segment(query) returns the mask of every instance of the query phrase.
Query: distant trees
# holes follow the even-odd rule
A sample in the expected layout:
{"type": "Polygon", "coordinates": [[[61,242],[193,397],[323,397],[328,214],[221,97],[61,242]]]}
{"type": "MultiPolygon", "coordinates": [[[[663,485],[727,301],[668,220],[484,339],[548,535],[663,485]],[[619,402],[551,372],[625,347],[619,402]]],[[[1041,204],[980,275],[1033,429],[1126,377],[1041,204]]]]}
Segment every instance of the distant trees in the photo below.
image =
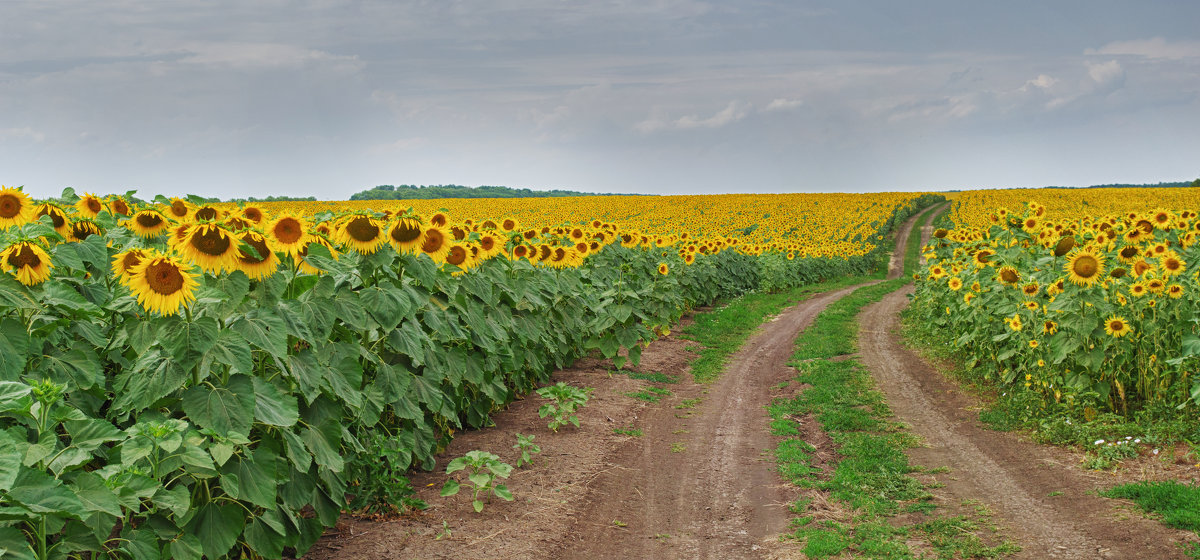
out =
{"type": "Polygon", "coordinates": [[[487,186],[471,187],[451,184],[452,185],[381,185],[351,195],[350,200],[391,200],[453,198],[531,198],[581,196],[591,196],[596,194],[557,189],[544,191],[537,191],[526,188],[512,188],[501,186],[487,186]]]}

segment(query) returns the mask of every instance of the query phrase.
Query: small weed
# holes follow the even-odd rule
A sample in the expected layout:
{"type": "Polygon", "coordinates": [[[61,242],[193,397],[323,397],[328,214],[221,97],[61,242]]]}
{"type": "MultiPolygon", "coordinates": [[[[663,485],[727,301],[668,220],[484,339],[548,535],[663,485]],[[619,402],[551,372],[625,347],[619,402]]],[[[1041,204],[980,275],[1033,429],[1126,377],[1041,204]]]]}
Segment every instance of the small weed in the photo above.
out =
{"type": "Polygon", "coordinates": [[[621,520],[614,519],[612,522],[613,526],[619,528],[623,528],[627,526],[627,523],[620,521],[621,520]]]}
{"type": "Polygon", "coordinates": [[[452,534],[447,521],[443,520],[442,523],[442,528],[440,532],[435,536],[435,540],[450,539],[452,538],[452,534]]]}
{"type": "Polygon", "coordinates": [[[613,430],[614,434],[623,435],[634,437],[642,437],[644,434],[643,430],[631,427],[627,427],[625,428],[614,428],[613,430]]]}
{"type": "Polygon", "coordinates": [[[679,404],[674,407],[677,409],[691,409],[695,407],[702,402],[702,398],[695,398],[691,399],[686,399],[682,400],[679,404]]]}
{"type": "Polygon", "coordinates": [[[681,453],[686,451],[686,444],[682,442],[676,442],[671,444],[671,453],[681,453]]]}
{"type": "Polygon", "coordinates": [[[678,378],[660,372],[648,373],[640,373],[632,372],[627,375],[632,379],[645,380],[656,383],[669,384],[673,384],[678,383],[678,378]]]}
{"type": "Polygon", "coordinates": [[[682,428],[680,429],[675,430],[671,433],[675,434],[679,434],[690,433],[686,428],[682,428]]]}
{"type": "MultiPolygon", "coordinates": [[[[455,458],[447,465],[446,474],[451,474],[460,470],[468,470],[468,483],[473,489],[473,508],[478,513],[482,511],[484,506],[484,501],[480,499],[481,495],[490,499],[491,495],[495,495],[507,501],[513,501],[513,496],[504,484],[494,484],[497,477],[507,479],[513,470],[512,466],[501,461],[497,455],[479,450],[472,450],[462,457],[455,458]]],[[[441,496],[446,497],[457,494],[462,486],[456,479],[448,478],[441,491],[441,496]]]]}
{"type": "Polygon", "coordinates": [[[1060,496],[1064,494],[1064,492],[1060,491],[1053,491],[1048,494],[1048,497],[1055,497],[1060,496]]]}
{"type": "Polygon", "coordinates": [[[623,393],[627,396],[653,403],[657,403],[663,398],[672,394],[669,390],[656,387],[649,387],[644,390],[636,392],[623,393]]]}

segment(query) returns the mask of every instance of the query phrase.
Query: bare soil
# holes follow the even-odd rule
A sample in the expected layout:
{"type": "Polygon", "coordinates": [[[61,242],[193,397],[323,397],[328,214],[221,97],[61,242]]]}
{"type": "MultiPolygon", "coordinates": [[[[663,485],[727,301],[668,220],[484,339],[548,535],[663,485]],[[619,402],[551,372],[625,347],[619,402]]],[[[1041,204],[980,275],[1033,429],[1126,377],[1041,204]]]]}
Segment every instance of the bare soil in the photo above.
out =
{"type": "Polygon", "coordinates": [[[978,419],[979,401],[943,376],[913,352],[904,348],[897,333],[899,313],[908,303],[911,285],[864,309],[860,317],[860,360],[868,367],[898,420],[906,423],[925,445],[908,451],[912,463],[932,469],[948,467],[948,473],[925,475],[944,486],[933,490],[937,504],[953,511],[967,501],[980,502],[993,512],[992,521],[1001,526],[1004,533],[1023,548],[1016,558],[1042,559],[1149,558],[1185,558],[1179,543],[1196,540],[1194,535],[1169,528],[1125,506],[1123,502],[1101,498],[1095,493],[1118,482],[1112,475],[1080,469],[1080,455],[1064,449],[1038,445],[1017,434],[988,430],[978,419]]]}

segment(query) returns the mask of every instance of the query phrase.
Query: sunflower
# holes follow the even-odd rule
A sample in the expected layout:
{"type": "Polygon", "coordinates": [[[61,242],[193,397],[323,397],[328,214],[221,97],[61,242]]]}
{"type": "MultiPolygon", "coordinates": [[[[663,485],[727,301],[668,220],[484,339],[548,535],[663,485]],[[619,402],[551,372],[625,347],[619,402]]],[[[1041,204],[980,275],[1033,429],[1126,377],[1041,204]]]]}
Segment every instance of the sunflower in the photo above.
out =
{"type": "Polygon", "coordinates": [[[256,225],[258,225],[262,223],[266,217],[264,211],[258,206],[249,205],[241,208],[241,217],[256,225]]]}
{"type": "Polygon", "coordinates": [[[144,259],[151,255],[152,251],[146,249],[136,248],[132,248],[114,255],[111,267],[114,277],[123,285],[128,286],[128,281],[131,275],[133,268],[139,264],[144,259]]]}
{"type": "Polygon", "coordinates": [[[191,208],[184,200],[177,198],[171,198],[169,204],[163,209],[163,213],[176,221],[180,222],[189,221],[191,213],[191,208]]]}
{"type": "Polygon", "coordinates": [[[144,259],[130,270],[128,285],[132,293],[147,311],[156,311],[164,315],[172,315],[177,313],[180,305],[186,306],[195,299],[194,293],[199,284],[196,280],[190,266],[178,258],[163,255],[144,259]]]}
{"type": "Polygon", "coordinates": [[[239,247],[236,268],[254,280],[262,280],[271,276],[279,269],[279,259],[268,243],[268,238],[260,233],[250,230],[241,233],[239,237],[240,242],[249,246],[256,254],[249,253],[239,247]]]}
{"type": "Polygon", "coordinates": [[[177,245],[176,250],[185,258],[198,265],[203,272],[219,273],[225,270],[236,270],[239,251],[231,233],[219,225],[215,224],[198,224],[190,228],[185,239],[177,245]]]}
{"type": "Polygon", "coordinates": [[[449,226],[448,229],[454,241],[460,241],[465,240],[470,232],[470,230],[468,226],[460,224],[449,226]]]}
{"type": "Polygon", "coordinates": [[[1022,323],[1019,315],[1015,313],[1012,318],[1005,320],[1011,330],[1016,331],[1022,330],[1022,323]]]}
{"type": "Polygon", "coordinates": [[[297,253],[297,266],[299,271],[312,275],[319,275],[324,273],[324,271],[308,264],[304,258],[306,257],[310,248],[315,245],[319,245],[323,246],[328,250],[335,260],[339,259],[339,255],[332,243],[322,236],[318,235],[311,235],[309,240],[297,253]]]}
{"type": "Polygon", "coordinates": [[[1151,292],[1157,294],[1162,292],[1165,288],[1165,283],[1162,279],[1153,278],[1145,281],[1146,288],[1151,292]]]}
{"type": "Polygon", "coordinates": [[[1058,332],[1058,325],[1056,322],[1049,320],[1045,320],[1043,326],[1043,333],[1048,335],[1052,335],[1058,332]]]}
{"type": "Polygon", "coordinates": [[[169,223],[167,218],[157,210],[151,209],[146,209],[136,213],[130,218],[124,222],[126,227],[137,235],[148,239],[158,236],[169,228],[169,223]]]}
{"type": "Polygon", "coordinates": [[[93,235],[101,235],[105,232],[102,228],[89,218],[81,218],[73,221],[70,225],[70,239],[74,241],[82,241],[93,235]]]}
{"type": "Polygon", "coordinates": [[[222,212],[215,207],[206,205],[196,210],[193,214],[193,218],[197,221],[205,222],[218,221],[222,216],[222,212]]]}
{"type": "Polygon", "coordinates": [[[977,296],[973,292],[968,292],[964,294],[963,300],[965,304],[969,306],[974,298],[977,296]]]}
{"type": "Polygon", "coordinates": [[[425,240],[425,233],[417,219],[400,217],[388,227],[388,241],[398,253],[415,253],[421,246],[425,240]]]}
{"type": "Polygon", "coordinates": [[[0,267],[6,271],[14,274],[18,281],[27,286],[38,285],[50,277],[50,270],[53,266],[50,255],[39,246],[31,241],[18,241],[0,252],[0,267]]]}
{"type": "Polygon", "coordinates": [[[997,273],[997,279],[1002,283],[1007,285],[1014,286],[1020,281],[1020,275],[1016,268],[1007,265],[1000,268],[997,273]]]}
{"type": "Polygon", "coordinates": [[[974,253],[972,257],[975,266],[980,268],[988,266],[990,258],[994,253],[988,249],[982,249],[974,253]]]}
{"type": "Polygon", "coordinates": [[[1172,299],[1179,299],[1182,297],[1184,290],[1183,286],[1179,284],[1169,284],[1165,290],[1167,295],[1172,299]]]}
{"type": "Polygon", "coordinates": [[[659,262],[657,270],[660,275],[667,275],[669,271],[669,268],[667,264],[663,262],[659,262]]]}
{"type": "Polygon", "coordinates": [[[1032,301],[1027,301],[1022,305],[1026,308],[1032,311],[1036,311],[1039,307],[1039,303],[1032,301]]]}
{"type": "Polygon", "coordinates": [[[1140,297],[1146,295],[1148,291],[1144,282],[1142,281],[1138,281],[1129,286],[1129,294],[1135,297],[1140,297]]]}
{"type": "Polygon", "coordinates": [[[694,263],[696,258],[694,253],[689,253],[683,257],[685,264],[690,265],[694,263]]]}
{"type": "Polygon", "coordinates": [[[50,216],[52,226],[56,232],[66,240],[70,235],[69,218],[66,212],[60,207],[52,203],[44,203],[34,208],[34,212],[37,219],[45,215],[50,216]]]}
{"type": "Polygon", "coordinates": [[[0,184],[0,231],[15,226],[19,226],[32,221],[34,209],[30,198],[21,190],[4,187],[0,184]]]}
{"type": "Polygon", "coordinates": [[[440,262],[443,260],[450,249],[450,234],[443,228],[435,225],[426,229],[424,233],[425,238],[420,246],[420,251],[428,256],[436,262],[440,262]]]}
{"type": "Polygon", "coordinates": [[[500,227],[501,231],[508,233],[512,233],[516,231],[520,228],[520,223],[515,218],[507,217],[503,217],[500,222],[500,227]]]}
{"type": "MultiPolygon", "coordinates": [[[[485,233],[480,236],[477,247],[480,249],[480,260],[490,258],[503,251],[503,240],[498,235],[491,233],[485,233]]],[[[586,252],[586,244],[584,244],[584,252],[586,252]]]]}
{"type": "Polygon", "coordinates": [[[1029,348],[1034,349],[1038,348],[1039,344],[1038,340],[1032,339],[1027,342],[1029,343],[1028,344],[1029,348]]]}
{"type": "Polygon", "coordinates": [[[127,202],[122,198],[118,196],[113,196],[108,202],[109,209],[114,216],[131,216],[132,212],[127,202]]]}
{"type": "Polygon", "coordinates": [[[1064,269],[1067,273],[1070,281],[1077,285],[1091,287],[1101,278],[1104,270],[1104,256],[1090,249],[1075,250],[1068,258],[1068,262],[1064,265],[1064,269]]]}
{"type": "Polygon", "coordinates": [[[1112,315],[1105,320],[1105,333],[1116,338],[1122,337],[1132,332],[1132,328],[1123,317],[1112,315]]]}
{"type": "Polygon", "coordinates": [[[454,243],[450,247],[445,256],[444,262],[456,266],[462,271],[470,267],[471,255],[468,247],[464,244],[454,243]]]}
{"type": "Polygon", "coordinates": [[[346,247],[362,254],[372,254],[376,252],[385,240],[380,222],[370,216],[362,214],[356,214],[347,218],[337,229],[337,240],[346,247]]]}
{"type": "Polygon", "coordinates": [[[181,248],[185,243],[195,224],[185,223],[169,227],[169,234],[167,238],[167,244],[173,252],[177,253],[181,252],[181,248]]]}
{"type": "Polygon", "coordinates": [[[1075,237],[1073,235],[1062,237],[1056,244],[1054,250],[1054,257],[1061,257],[1068,254],[1074,247],[1076,243],[1075,237]]]}
{"type": "Polygon", "coordinates": [[[300,251],[306,247],[311,237],[307,232],[308,225],[304,218],[288,213],[283,213],[274,219],[266,228],[266,233],[275,249],[290,255],[295,259],[300,256],[300,251]]]}
{"type": "Polygon", "coordinates": [[[102,200],[93,194],[87,193],[76,202],[75,207],[79,215],[88,218],[95,218],[100,212],[105,210],[102,200]]]}
{"type": "Polygon", "coordinates": [[[512,250],[512,259],[528,258],[530,254],[530,247],[524,244],[520,244],[515,246],[512,250]]]}
{"type": "Polygon", "coordinates": [[[254,225],[254,223],[240,217],[234,216],[230,216],[224,221],[223,225],[232,232],[240,232],[247,229],[251,229],[254,225]]]}
{"type": "Polygon", "coordinates": [[[1161,257],[1160,262],[1161,269],[1164,275],[1168,277],[1179,275],[1184,273],[1186,268],[1186,262],[1178,255],[1173,252],[1168,252],[1161,257]]]}
{"type": "Polygon", "coordinates": [[[439,212],[431,216],[429,220],[430,224],[439,228],[444,227],[448,224],[448,217],[444,212],[439,212]]]}
{"type": "Polygon", "coordinates": [[[1040,287],[1036,281],[1032,281],[1022,286],[1021,290],[1023,294],[1027,297],[1035,297],[1038,293],[1040,291],[1040,287]]]}

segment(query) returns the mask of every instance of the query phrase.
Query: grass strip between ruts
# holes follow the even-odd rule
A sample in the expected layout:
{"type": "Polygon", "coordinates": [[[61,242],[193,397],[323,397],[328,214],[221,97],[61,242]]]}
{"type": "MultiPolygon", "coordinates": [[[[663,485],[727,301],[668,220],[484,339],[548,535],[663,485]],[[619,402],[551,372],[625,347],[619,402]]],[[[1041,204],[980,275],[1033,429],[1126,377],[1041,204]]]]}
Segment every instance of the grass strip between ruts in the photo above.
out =
{"type": "Polygon", "coordinates": [[[917,442],[894,420],[881,392],[877,391],[867,369],[859,361],[831,359],[853,352],[858,329],[856,318],[861,309],[906,284],[905,278],[863,287],[830,305],[798,339],[794,365],[800,373],[795,381],[810,385],[795,397],[777,399],[769,408],[773,433],[784,437],[775,451],[780,474],[796,485],[814,491],[789,507],[795,515],[791,537],[804,543],[803,551],[809,558],[823,558],[845,553],[874,558],[910,558],[914,554],[907,543],[921,540],[943,558],[997,558],[1020,550],[1007,540],[990,546],[980,535],[999,540],[985,507],[977,505],[973,515],[926,515],[935,509],[926,486],[910,475],[921,470],[910,465],[904,450],[917,442]],[[817,449],[799,437],[804,422],[814,422],[831,437],[837,459],[819,468],[812,463],[817,449]],[[906,524],[891,522],[901,512],[922,515],[918,521],[906,524]],[[814,496],[831,504],[814,507],[814,496]]]}

